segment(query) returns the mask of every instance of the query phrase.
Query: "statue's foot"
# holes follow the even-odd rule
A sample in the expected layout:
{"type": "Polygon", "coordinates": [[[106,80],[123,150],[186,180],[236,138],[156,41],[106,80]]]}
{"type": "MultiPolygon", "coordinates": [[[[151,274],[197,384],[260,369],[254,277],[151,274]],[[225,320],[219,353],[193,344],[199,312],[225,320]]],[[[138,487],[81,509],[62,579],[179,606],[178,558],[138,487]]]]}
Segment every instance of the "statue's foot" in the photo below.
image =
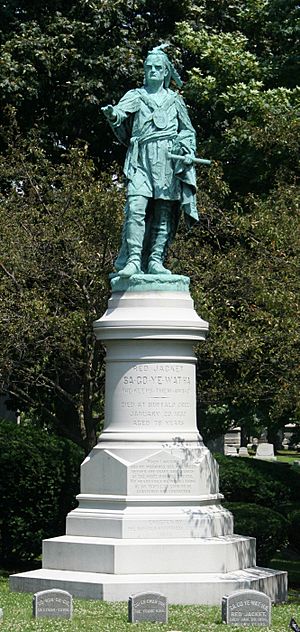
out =
{"type": "Polygon", "coordinates": [[[148,274],[168,274],[168,275],[172,274],[171,271],[166,268],[160,262],[152,261],[154,262],[150,262],[148,266],[148,274]]]}
{"type": "Polygon", "coordinates": [[[125,277],[127,278],[132,276],[135,274],[141,273],[141,271],[139,263],[135,262],[129,262],[124,268],[118,271],[118,275],[121,277],[125,277]]]}

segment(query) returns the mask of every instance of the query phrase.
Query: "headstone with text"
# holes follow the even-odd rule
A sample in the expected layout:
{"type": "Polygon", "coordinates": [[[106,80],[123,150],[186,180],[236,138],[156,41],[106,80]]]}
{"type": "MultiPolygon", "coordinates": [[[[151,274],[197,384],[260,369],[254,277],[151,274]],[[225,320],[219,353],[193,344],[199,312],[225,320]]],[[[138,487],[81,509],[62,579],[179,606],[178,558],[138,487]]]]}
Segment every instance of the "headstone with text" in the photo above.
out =
{"type": "Polygon", "coordinates": [[[128,619],[130,623],[134,623],[142,621],[147,621],[161,623],[167,623],[168,617],[168,611],[167,600],[165,596],[159,593],[145,592],[133,595],[129,597],[128,606],[128,619]]]}
{"type": "Polygon", "coordinates": [[[274,445],[269,443],[260,443],[262,444],[258,444],[256,453],[254,458],[255,458],[263,460],[270,460],[274,461],[278,459],[277,458],[274,454],[274,445]]]}
{"type": "Polygon", "coordinates": [[[47,617],[51,618],[53,617],[69,619],[72,618],[72,613],[73,607],[72,600],[72,596],[69,592],[58,589],[51,589],[49,590],[40,591],[34,594],[33,599],[33,616],[36,618],[47,617]]]}
{"type": "Polygon", "coordinates": [[[247,626],[269,626],[271,623],[271,598],[264,593],[254,590],[241,590],[235,592],[228,596],[224,596],[222,600],[222,622],[230,625],[247,626]]]}

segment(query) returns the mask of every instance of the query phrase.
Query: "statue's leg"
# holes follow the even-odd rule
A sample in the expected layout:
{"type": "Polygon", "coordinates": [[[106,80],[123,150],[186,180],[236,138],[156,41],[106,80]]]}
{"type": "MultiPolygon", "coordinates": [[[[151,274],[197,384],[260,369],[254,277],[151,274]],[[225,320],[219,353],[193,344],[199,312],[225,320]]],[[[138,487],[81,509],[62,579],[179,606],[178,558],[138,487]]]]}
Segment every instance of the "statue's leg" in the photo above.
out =
{"type": "Polygon", "coordinates": [[[148,274],[172,274],[169,270],[162,265],[165,258],[171,230],[171,223],[172,201],[160,199],[155,201],[154,215],[151,232],[151,246],[150,255],[148,261],[148,274]]]}
{"type": "Polygon", "coordinates": [[[125,239],[128,255],[127,261],[125,267],[118,272],[119,276],[124,277],[128,277],[141,272],[141,261],[143,241],[145,232],[145,217],[148,200],[148,198],[143,196],[128,196],[127,203],[127,214],[125,232],[125,239]]]}

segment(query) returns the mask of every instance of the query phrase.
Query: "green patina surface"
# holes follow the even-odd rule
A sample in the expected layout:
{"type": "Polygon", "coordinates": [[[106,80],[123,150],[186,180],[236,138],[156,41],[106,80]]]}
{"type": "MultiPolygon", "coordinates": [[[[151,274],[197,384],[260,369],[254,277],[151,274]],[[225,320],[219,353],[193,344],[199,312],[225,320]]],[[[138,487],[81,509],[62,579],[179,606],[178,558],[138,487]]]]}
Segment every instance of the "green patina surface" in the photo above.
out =
{"type": "Polygon", "coordinates": [[[190,277],[179,275],[167,275],[163,274],[159,275],[149,274],[138,274],[134,275],[129,278],[125,278],[121,277],[117,274],[112,274],[110,279],[112,292],[146,292],[153,291],[176,292],[189,292],[190,277]]]}
{"type": "Polygon", "coordinates": [[[117,105],[106,105],[102,110],[119,141],[128,146],[124,167],[127,189],[127,193],[121,249],[115,262],[115,269],[121,278],[129,278],[142,272],[159,276],[155,281],[154,289],[162,283],[170,287],[170,271],[163,266],[169,245],[175,237],[181,212],[183,213],[188,227],[198,220],[196,204],[196,186],[195,163],[200,162],[210,162],[195,158],[196,136],[185,104],[179,93],[168,88],[172,78],[179,87],[182,83],[179,76],[161,45],[149,52],[144,63],[145,82],[142,87],[127,91],[117,105]]]}

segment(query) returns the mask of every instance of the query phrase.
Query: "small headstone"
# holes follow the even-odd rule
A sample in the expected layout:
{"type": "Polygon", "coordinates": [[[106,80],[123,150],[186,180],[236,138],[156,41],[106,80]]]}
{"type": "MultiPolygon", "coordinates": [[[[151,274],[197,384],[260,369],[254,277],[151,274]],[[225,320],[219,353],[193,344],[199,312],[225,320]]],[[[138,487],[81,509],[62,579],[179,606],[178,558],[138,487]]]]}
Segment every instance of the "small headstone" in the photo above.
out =
{"type": "Polygon", "coordinates": [[[129,597],[128,606],[128,619],[130,623],[133,623],[141,621],[147,621],[161,623],[167,623],[168,619],[168,611],[167,600],[165,596],[159,593],[144,592],[136,594],[129,597]]]}
{"type": "Polygon", "coordinates": [[[0,610],[0,625],[3,621],[3,611],[1,607],[0,610]]]}
{"type": "Polygon", "coordinates": [[[259,443],[257,447],[257,452],[256,450],[255,458],[256,458],[264,460],[277,460],[277,457],[275,457],[274,452],[274,448],[273,444],[267,443],[259,443]]]}
{"type": "Polygon", "coordinates": [[[72,595],[66,591],[58,589],[51,589],[49,590],[40,591],[34,594],[33,599],[33,616],[37,618],[46,617],[56,617],[69,619],[72,618],[73,605],[72,602],[72,595]]]}
{"type": "Polygon", "coordinates": [[[239,450],[239,456],[246,457],[250,456],[249,455],[248,450],[246,447],[240,447],[239,450]]]}
{"type": "Polygon", "coordinates": [[[271,623],[271,601],[270,597],[263,593],[255,590],[241,590],[235,592],[228,596],[223,597],[222,602],[222,622],[230,625],[247,626],[269,626],[271,623]]]}
{"type": "Polygon", "coordinates": [[[226,446],[225,447],[225,455],[236,456],[238,456],[237,448],[233,446],[228,445],[226,446]]]}

